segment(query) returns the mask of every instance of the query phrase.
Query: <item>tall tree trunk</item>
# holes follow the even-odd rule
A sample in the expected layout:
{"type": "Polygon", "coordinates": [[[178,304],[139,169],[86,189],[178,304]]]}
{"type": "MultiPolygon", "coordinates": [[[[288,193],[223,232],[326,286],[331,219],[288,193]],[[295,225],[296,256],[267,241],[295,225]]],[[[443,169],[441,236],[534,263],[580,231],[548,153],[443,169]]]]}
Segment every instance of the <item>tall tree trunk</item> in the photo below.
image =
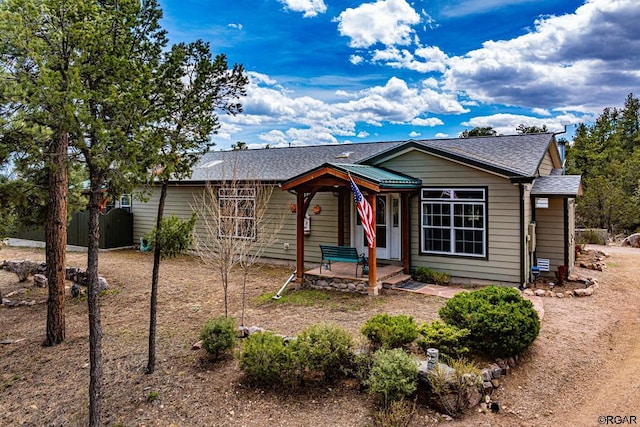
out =
{"type": "Polygon", "coordinates": [[[148,362],[145,373],[149,374],[154,373],[156,356],[155,350],[157,307],[157,293],[159,277],[160,260],[162,251],[160,235],[165,202],[167,191],[168,181],[164,180],[162,184],[158,207],[157,216],[155,241],[154,250],[154,262],[152,276],[150,308],[149,340],[148,357],[148,362]]]}
{"type": "Polygon", "coordinates": [[[87,275],[88,295],[89,339],[90,363],[89,404],[89,427],[101,427],[100,415],[102,404],[102,375],[103,371],[102,360],[102,336],[99,297],[98,269],[99,225],[101,189],[104,180],[95,176],[94,172],[90,172],[91,188],[89,214],[88,235],[89,233],[88,246],[87,275]]]}
{"type": "Polygon", "coordinates": [[[68,146],[68,133],[64,132],[57,139],[52,141],[48,153],[47,167],[48,171],[48,202],[46,220],[46,254],[48,289],[46,334],[44,345],[49,346],[57,345],[65,340],[65,315],[64,311],[65,293],[65,271],[67,232],[67,203],[68,181],[67,156],[68,146]]]}

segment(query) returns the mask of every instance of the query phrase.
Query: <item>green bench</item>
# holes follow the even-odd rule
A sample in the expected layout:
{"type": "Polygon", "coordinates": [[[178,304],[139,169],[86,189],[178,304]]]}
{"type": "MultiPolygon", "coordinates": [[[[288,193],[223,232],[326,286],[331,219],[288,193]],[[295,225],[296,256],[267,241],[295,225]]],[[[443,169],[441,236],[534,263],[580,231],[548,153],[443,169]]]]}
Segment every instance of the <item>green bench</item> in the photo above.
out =
{"type": "Polygon", "coordinates": [[[361,262],[363,265],[363,275],[365,272],[367,264],[367,258],[362,254],[358,254],[357,249],[353,247],[341,246],[320,245],[322,256],[322,264],[320,268],[320,272],[322,272],[323,265],[326,270],[331,270],[331,261],[340,262],[347,262],[356,264],[355,276],[358,277],[358,266],[361,262]]]}

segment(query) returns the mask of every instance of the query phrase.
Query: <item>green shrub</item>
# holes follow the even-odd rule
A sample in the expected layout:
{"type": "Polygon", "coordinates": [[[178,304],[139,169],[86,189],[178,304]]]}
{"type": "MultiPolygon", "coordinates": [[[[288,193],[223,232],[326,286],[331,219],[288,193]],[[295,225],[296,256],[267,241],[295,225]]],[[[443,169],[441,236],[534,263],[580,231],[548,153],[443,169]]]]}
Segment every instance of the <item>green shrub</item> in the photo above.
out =
{"type": "Polygon", "coordinates": [[[449,366],[438,365],[432,370],[428,371],[427,377],[431,391],[431,398],[430,405],[455,417],[459,415],[467,408],[472,394],[479,393],[479,388],[482,383],[480,370],[476,367],[474,363],[462,358],[460,359],[452,359],[449,366]]]}
{"type": "Polygon", "coordinates": [[[239,366],[248,380],[256,384],[269,387],[281,385],[293,385],[297,383],[297,361],[295,355],[290,346],[286,345],[282,337],[276,335],[270,332],[261,332],[252,334],[244,340],[243,348],[239,355],[239,366]]]}
{"type": "Polygon", "coordinates": [[[435,319],[431,324],[425,323],[418,329],[421,336],[417,342],[418,346],[426,353],[427,349],[432,348],[438,349],[441,356],[452,358],[462,357],[469,352],[469,347],[467,347],[467,340],[470,333],[468,329],[461,329],[454,325],[449,325],[435,319]]]}
{"type": "Polygon", "coordinates": [[[417,388],[418,368],[416,360],[401,349],[397,348],[392,350],[383,349],[376,352],[374,356],[374,361],[366,384],[369,388],[369,392],[378,397],[386,408],[393,402],[401,400],[413,394],[417,388]]]}
{"type": "Polygon", "coordinates": [[[377,314],[370,318],[361,328],[361,333],[367,337],[374,348],[396,348],[413,342],[418,336],[418,329],[413,317],[402,315],[391,316],[387,314],[377,314]]]}
{"type": "Polygon", "coordinates": [[[417,281],[425,283],[434,283],[440,285],[444,285],[449,284],[450,280],[450,275],[443,272],[439,272],[427,267],[417,267],[414,272],[413,277],[417,281]]]}
{"type": "Polygon", "coordinates": [[[202,347],[216,359],[224,353],[230,350],[236,345],[237,339],[237,328],[235,319],[222,316],[210,320],[206,322],[200,335],[200,339],[202,340],[202,347]]]}
{"type": "Polygon", "coordinates": [[[510,356],[521,353],[531,345],[539,333],[540,325],[538,315],[531,302],[523,298],[517,289],[506,287],[489,286],[472,292],[463,292],[456,295],[445,304],[439,311],[440,317],[447,323],[470,331],[469,340],[470,346],[475,350],[493,357],[499,357],[510,356]]]}
{"type": "Polygon", "coordinates": [[[323,372],[325,379],[332,379],[345,372],[351,358],[353,345],[353,338],[348,332],[338,326],[326,324],[317,324],[303,330],[298,336],[296,340],[291,342],[291,347],[297,358],[300,368],[304,371],[314,371],[323,372]]]}

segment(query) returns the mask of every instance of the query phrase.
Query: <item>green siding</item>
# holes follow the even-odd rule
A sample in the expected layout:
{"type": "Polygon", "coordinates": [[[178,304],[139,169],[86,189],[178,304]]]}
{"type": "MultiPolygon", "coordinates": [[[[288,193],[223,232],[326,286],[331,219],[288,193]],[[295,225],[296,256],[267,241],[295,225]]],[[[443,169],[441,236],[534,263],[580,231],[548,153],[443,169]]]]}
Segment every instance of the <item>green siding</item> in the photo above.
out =
{"type": "Polygon", "coordinates": [[[510,183],[508,179],[415,150],[398,156],[379,165],[423,180],[423,186],[445,187],[450,186],[488,187],[487,217],[488,221],[488,259],[465,257],[420,255],[420,195],[411,198],[411,267],[425,266],[447,273],[456,278],[471,281],[475,279],[512,283],[520,283],[520,207],[518,186],[510,183]]]}
{"type": "Polygon", "coordinates": [[[565,265],[564,256],[565,247],[564,240],[564,211],[562,198],[549,198],[549,208],[536,208],[536,223],[537,245],[536,254],[537,258],[550,259],[550,271],[547,275],[553,276],[558,266],[565,265]]]}
{"type": "MultiPolygon", "coordinates": [[[[308,212],[311,218],[311,234],[305,237],[305,261],[309,263],[321,263],[321,256],[319,248],[319,244],[337,244],[337,198],[331,193],[318,193],[311,202],[311,207],[318,204],[321,208],[321,212],[316,216],[310,207],[308,212]]],[[[276,216],[284,215],[283,226],[275,242],[265,252],[265,257],[295,262],[296,254],[296,214],[291,212],[290,205],[296,203],[295,195],[282,191],[275,186],[269,204],[269,214],[276,216]],[[286,250],[285,243],[289,244],[286,250]]],[[[201,187],[185,186],[170,186],[168,190],[165,205],[165,217],[175,213],[178,217],[185,219],[189,218],[193,209],[197,209],[205,189],[201,187]]],[[[134,239],[137,243],[141,237],[152,229],[155,224],[160,188],[152,188],[150,197],[145,201],[136,200],[133,207],[134,215],[134,239]]],[[[204,228],[200,220],[196,222],[195,233],[204,233],[204,228]]],[[[348,213],[344,213],[348,220],[345,224],[345,242],[349,241],[348,213]]]]}

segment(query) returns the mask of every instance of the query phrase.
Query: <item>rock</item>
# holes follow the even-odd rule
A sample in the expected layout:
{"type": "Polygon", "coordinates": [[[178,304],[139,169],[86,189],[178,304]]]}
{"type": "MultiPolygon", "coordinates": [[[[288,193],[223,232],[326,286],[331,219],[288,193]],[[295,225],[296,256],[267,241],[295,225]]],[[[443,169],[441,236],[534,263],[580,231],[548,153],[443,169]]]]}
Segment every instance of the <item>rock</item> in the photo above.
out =
{"type": "Polygon", "coordinates": [[[575,282],[579,280],[578,276],[574,274],[570,274],[568,277],[568,280],[572,282],[575,282]]]}
{"type": "Polygon", "coordinates": [[[475,388],[469,392],[468,403],[467,408],[472,408],[478,405],[480,402],[482,398],[482,394],[475,388]]]}
{"type": "Polygon", "coordinates": [[[498,388],[500,385],[500,380],[495,378],[491,380],[491,385],[492,383],[493,388],[498,388]]]}
{"type": "Polygon", "coordinates": [[[533,296],[535,295],[533,290],[528,288],[523,291],[523,295],[528,296],[533,296]]]}
{"type": "Polygon", "coordinates": [[[578,297],[582,297],[589,296],[593,295],[593,287],[588,287],[590,288],[582,289],[575,289],[573,292],[574,295],[578,297]]]}
{"type": "Polygon", "coordinates": [[[2,305],[4,305],[8,306],[12,303],[11,302],[10,300],[6,298],[2,298],[2,305]]]}
{"type": "Polygon", "coordinates": [[[565,295],[563,295],[565,294],[560,292],[556,294],[556,297],[559,298],[564,298],[565,295]]]}
{"type": "Polygon", "coordinates": [[[265,332],[265,329],[260,327],[254,326],[252,326],[248,328],[248,331],[249,335],[256,333],[263,332],[265,332]]]}
{"type": "Polygon", "coordinates": [[[15,273],[18,277],[19,281],[22,282],[26,281],[29,276],[33,274],[46,272],[46,264],[42,263],[38,263],[28,260],[22,260],[8,261],[4,260],[0,267],[4,270],[15,273]],[[44,264],[44,269],[42,267],[44,264]]]}
{"type": "Polygon", "coordinates": [[[202,348],[203,341],[201,340],[193,344],[191,348],[193,350],[198,350],[202,348]]]}
{"type": "Polygon", "coordinates": [[[496,364],[495,364],[491,366],[491,375],[493,379],[495,379],[500,378],[500,377],[502,374],[502,368],[496,364]]]}
{"type": "Polygon", "coordinates": [[[513,357],[509,357],[508,359],[507,357],[507,362],[508,366],[512,368],[516,366],[516,362],[514,358],[513,357]]]}
{"type": "Polygon", "coordinates": [[[35,274],[33,279],[34,281],[34,286],[40,287],[43,288],[47,287],[48,283],[48,280],[46,276],[42,274],[35,274]]]}
{"type": "Polygon", "coordinates": [[[74,283],[70,291],[73,298],[78,298],[81,294],[81,290],[78,284],[74,283]]]}
{"type": "Polygon", "coordinates": [[[539,289],[535,291],[535,295],[540,297],[544,297],[546,294],[546,290],[542,289],[539,289]]]}
{"type": "Polygon", "coordinates": [[[481,377],[484,382],[489,381],[492,379],[492,375],[490,370],[486,368],[481,370],[481,377]]]}
{"type": "Polygon", "coordinates": [[[622,246],[628,246],[636,248],[640,248],[640,233],[635,233],[625,238],[622,243],[622,246]]]}
{"type": "Polygon", "coordinates": [[[488,395],[490,395],[491,394],[493,390],[493,386],[492,382],[488,381],[484,381],[482,384],[482,386],[483,394],[488,395]]]}
{"type": "Polygon", "coordinates": [[[100,276],[98,278],[98,292],[101,292],[110,288],[109,287],[107,280],[104,277],[100,276]]]}

